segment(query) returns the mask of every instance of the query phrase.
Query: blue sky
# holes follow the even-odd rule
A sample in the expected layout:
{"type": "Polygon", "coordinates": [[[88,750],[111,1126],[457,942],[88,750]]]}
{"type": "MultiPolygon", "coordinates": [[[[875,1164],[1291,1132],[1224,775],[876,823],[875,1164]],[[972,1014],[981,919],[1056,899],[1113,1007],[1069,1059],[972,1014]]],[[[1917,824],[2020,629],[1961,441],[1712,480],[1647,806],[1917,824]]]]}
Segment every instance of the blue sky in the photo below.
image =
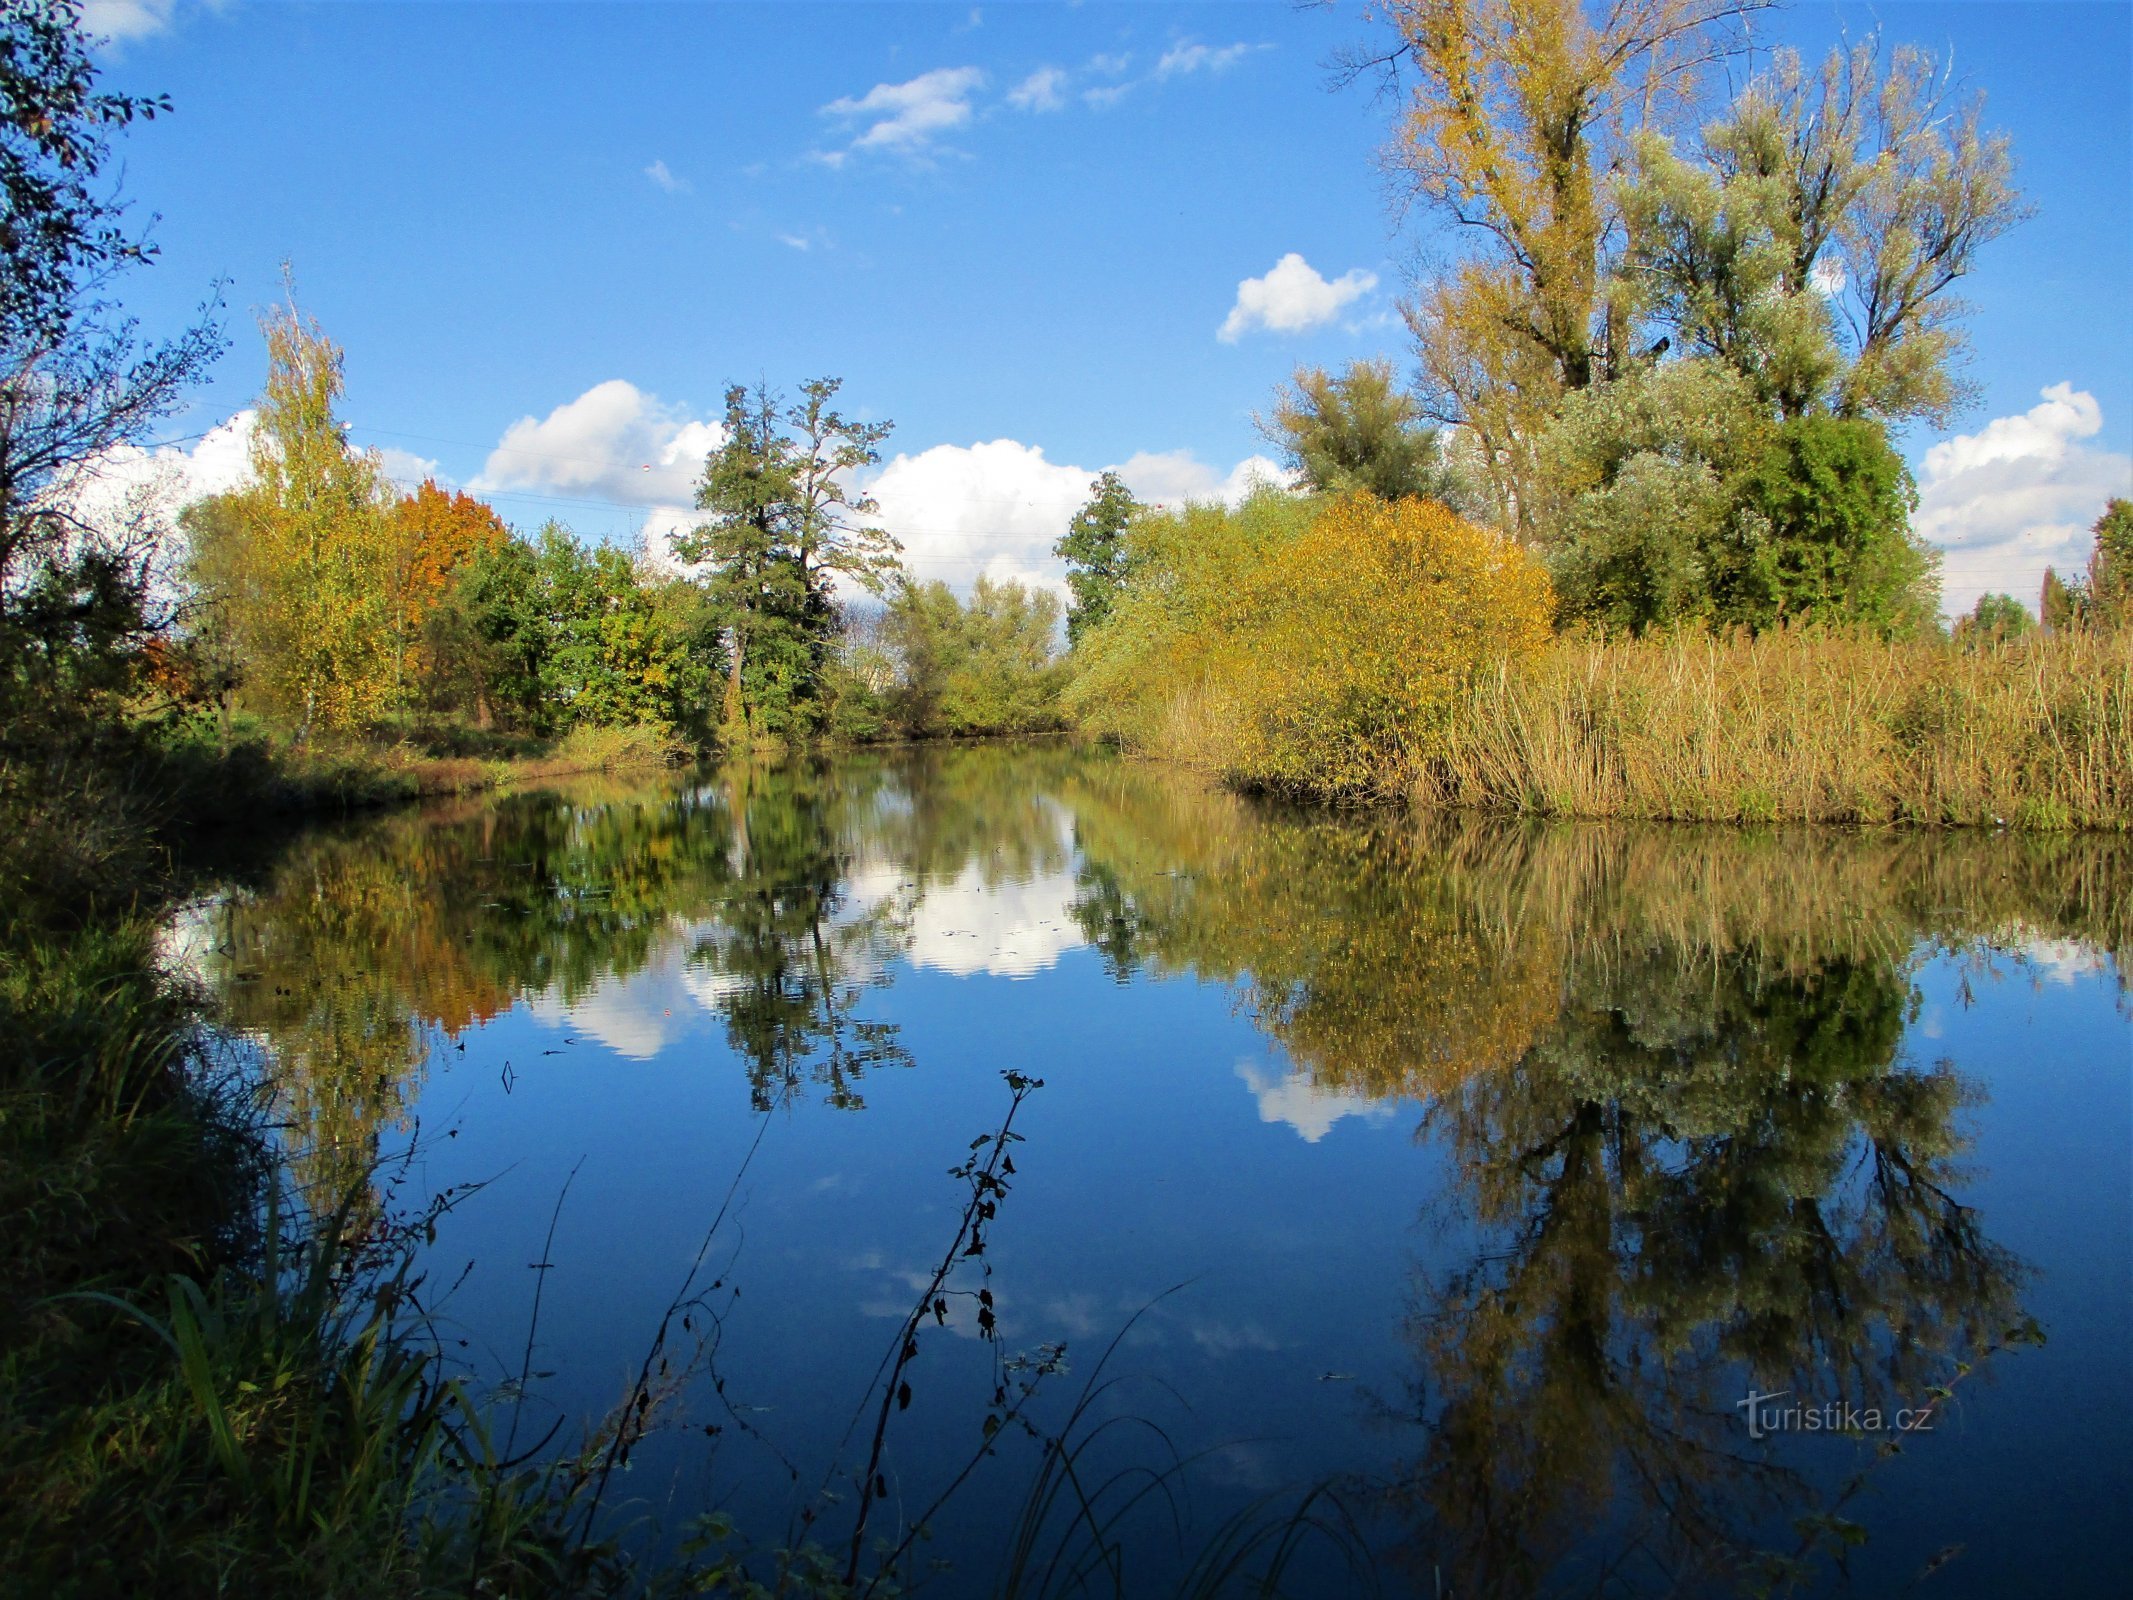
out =
{"type": "MultiPolygon", "coordinates": [[[[1331,88],[1327,61],[1375,28],[1360,6],[1101,4],[541,4],[99,0],[111,80],[171,95],[176,112],[126,138],[127,191],[159,221],[160,260],[127,293],[149,328],[175,323],[213,278],[227,278],[234,346],[173,436],[203,432],[246,405],[263,373],[251,312],[276,296],[280,261],[293,262],[302,301],[346,347],[353,432],[405,476],[429,470],[485,490],[521,525],[554,515],[595,536],[625,537],[685,498],[727,381],[841,375],[852,412],[897,423],[879,495],[923,573],[962,580],[982,568],[1046,577],[1045,548],[1097,469],[1124,463],[1149,495],[1223,492],[1263,445],[1249,419],[1296,363],[1407,355],[1393,303],[1438,225],[1398,215],[1372,161],[1393,113],[1364,87],[1331,88]]],[[[1764,18],[1760,35],[1814,52],[1871,29],[1948,54],[2013,139],[2037,217],[1989,249],[1968,285],[1980,401],[1950,432],[1904,440],[1927,488],[1920,524],[1953,544],[1951,599],[1988,586],[2030,588],[2044,558],[2067,560],[2104,493],[2133,489],[2133,122],[2133,6],[2035,3],[1800,5],[1764,18]]]]}

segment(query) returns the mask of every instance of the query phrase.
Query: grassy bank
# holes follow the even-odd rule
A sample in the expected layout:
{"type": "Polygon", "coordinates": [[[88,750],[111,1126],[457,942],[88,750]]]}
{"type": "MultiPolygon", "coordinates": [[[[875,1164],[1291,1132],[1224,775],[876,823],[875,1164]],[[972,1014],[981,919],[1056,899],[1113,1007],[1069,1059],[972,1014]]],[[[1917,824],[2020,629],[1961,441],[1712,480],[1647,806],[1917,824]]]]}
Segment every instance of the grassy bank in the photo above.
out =
{"type": "Polygon", "coordinates": [[[307,748],[264,737],[243,741],[224,753],[208,745],[181,740],[166,747],[164,778],[173,814],[192,821],[211,821],[265,810],[300,813],[354,809],[432,797],[468,794],[594,772],[656,767],[687,759],[688,748],[665,731],[650,727],[581,727],[553,740],[480,738],[468,730],[409,730],[399,738],[388,732],[368,739],[327,742],[307,748]]]}
{"type": "Polygon", "coordinates": [[[1934,640],[1906,642],[1841,631],[1777,631],[1754,637],[1693,634],[1638,640],[1560,640],[1530,658],[1480,674],[1450,710],[1439,739],[1419,750],[1405,784],[1423,802],[1564,817],[2123,829],[2133,822],[2133,633],[2070,632],[1966,650],[1934,640]]]}

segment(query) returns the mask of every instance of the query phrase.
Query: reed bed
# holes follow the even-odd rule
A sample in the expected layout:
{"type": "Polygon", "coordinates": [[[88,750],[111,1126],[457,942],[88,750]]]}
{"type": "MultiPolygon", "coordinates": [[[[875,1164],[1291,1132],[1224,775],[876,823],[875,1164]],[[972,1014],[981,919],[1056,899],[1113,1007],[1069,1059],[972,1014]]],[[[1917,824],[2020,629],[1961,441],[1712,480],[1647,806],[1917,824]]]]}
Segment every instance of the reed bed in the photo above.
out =
{"type": "Polygon", "coordinates": [[[1719,637],[1687,633],[1641,640],[1568,638],[1475,680],[1415,768],[1412,793],[1420,803],[1564,817],[2123,830],[2133,823],[2133,633],[2067,632],[1970,651],[1936,641],[1886,641],[1864,634],[1801,629],[1719,637]]]}

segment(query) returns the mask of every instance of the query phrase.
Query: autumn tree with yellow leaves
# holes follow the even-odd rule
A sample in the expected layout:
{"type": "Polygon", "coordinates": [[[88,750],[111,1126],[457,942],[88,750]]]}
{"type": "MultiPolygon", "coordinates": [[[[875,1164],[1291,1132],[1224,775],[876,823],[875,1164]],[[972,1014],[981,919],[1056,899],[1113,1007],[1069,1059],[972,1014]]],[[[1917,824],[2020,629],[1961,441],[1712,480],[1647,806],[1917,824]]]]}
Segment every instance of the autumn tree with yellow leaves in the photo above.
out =
{"type": "Polygon", "coordinates": [[[253,481],[193,519],[192,571],[206,607],[219,615],[243,668],[248,698],[294,723],[299,741],[319,730],[350,731],[368,724],[392,704],[400,665],[392,597],[397,534],[386,482],[376,457],[350,448],[334,409],[344,387],[342,349],[290,301],[260,319],[270,363],[250,446],[253,481]]]}

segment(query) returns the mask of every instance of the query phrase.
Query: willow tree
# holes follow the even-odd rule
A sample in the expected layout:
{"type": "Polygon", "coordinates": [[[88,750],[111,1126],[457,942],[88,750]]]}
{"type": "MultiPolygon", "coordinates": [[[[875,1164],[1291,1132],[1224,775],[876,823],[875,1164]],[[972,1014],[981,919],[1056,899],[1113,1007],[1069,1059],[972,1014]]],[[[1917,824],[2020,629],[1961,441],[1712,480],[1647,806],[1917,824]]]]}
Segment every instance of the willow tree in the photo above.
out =
{"type": "Polygon", "coordinates": [[[1632,358],[1636,315],[1614,268],[1623,244],[1619,206],[1606,174],[1624,164],[1634,134],[1678,120],[1693,95],[1698,70],[1732,48],[1732,24],[1764,0],[1610,0],[1583,7],[1574,0],[1380,0],[1396,39],[1390,48],[1350,65],[1386,68],[1405,89],[1402,116],[1382,159],[1403,196],[1450,218],[1466,248],[1403,308],[1420,356],[1424,408],[1437,420],[1473,430],[1505,523],[1522,523],[1532,435],[1558,396],[1617,375],[1632,358]]]}
{"type": "Polygon", "coordinates": [[[1653,133],[1638,139],[1632,180],[1622,186],[1629,271],[1651,313],[1683,353],[1715,356],[1752,381],[1764,402],[1788,421],[1815,413],[1896,423],[1920,418],[1944,426],[1962,400],[1963,304],[1952,292],[1985,246],[2026,216],[2008,139],[1984,127],[1982,98],[1959,96],[1934,55],[1908,46],[1886,53],[1871,39],[1831,52],[1817,69],[1786,49],[1685,149],[1653,133]]]}

